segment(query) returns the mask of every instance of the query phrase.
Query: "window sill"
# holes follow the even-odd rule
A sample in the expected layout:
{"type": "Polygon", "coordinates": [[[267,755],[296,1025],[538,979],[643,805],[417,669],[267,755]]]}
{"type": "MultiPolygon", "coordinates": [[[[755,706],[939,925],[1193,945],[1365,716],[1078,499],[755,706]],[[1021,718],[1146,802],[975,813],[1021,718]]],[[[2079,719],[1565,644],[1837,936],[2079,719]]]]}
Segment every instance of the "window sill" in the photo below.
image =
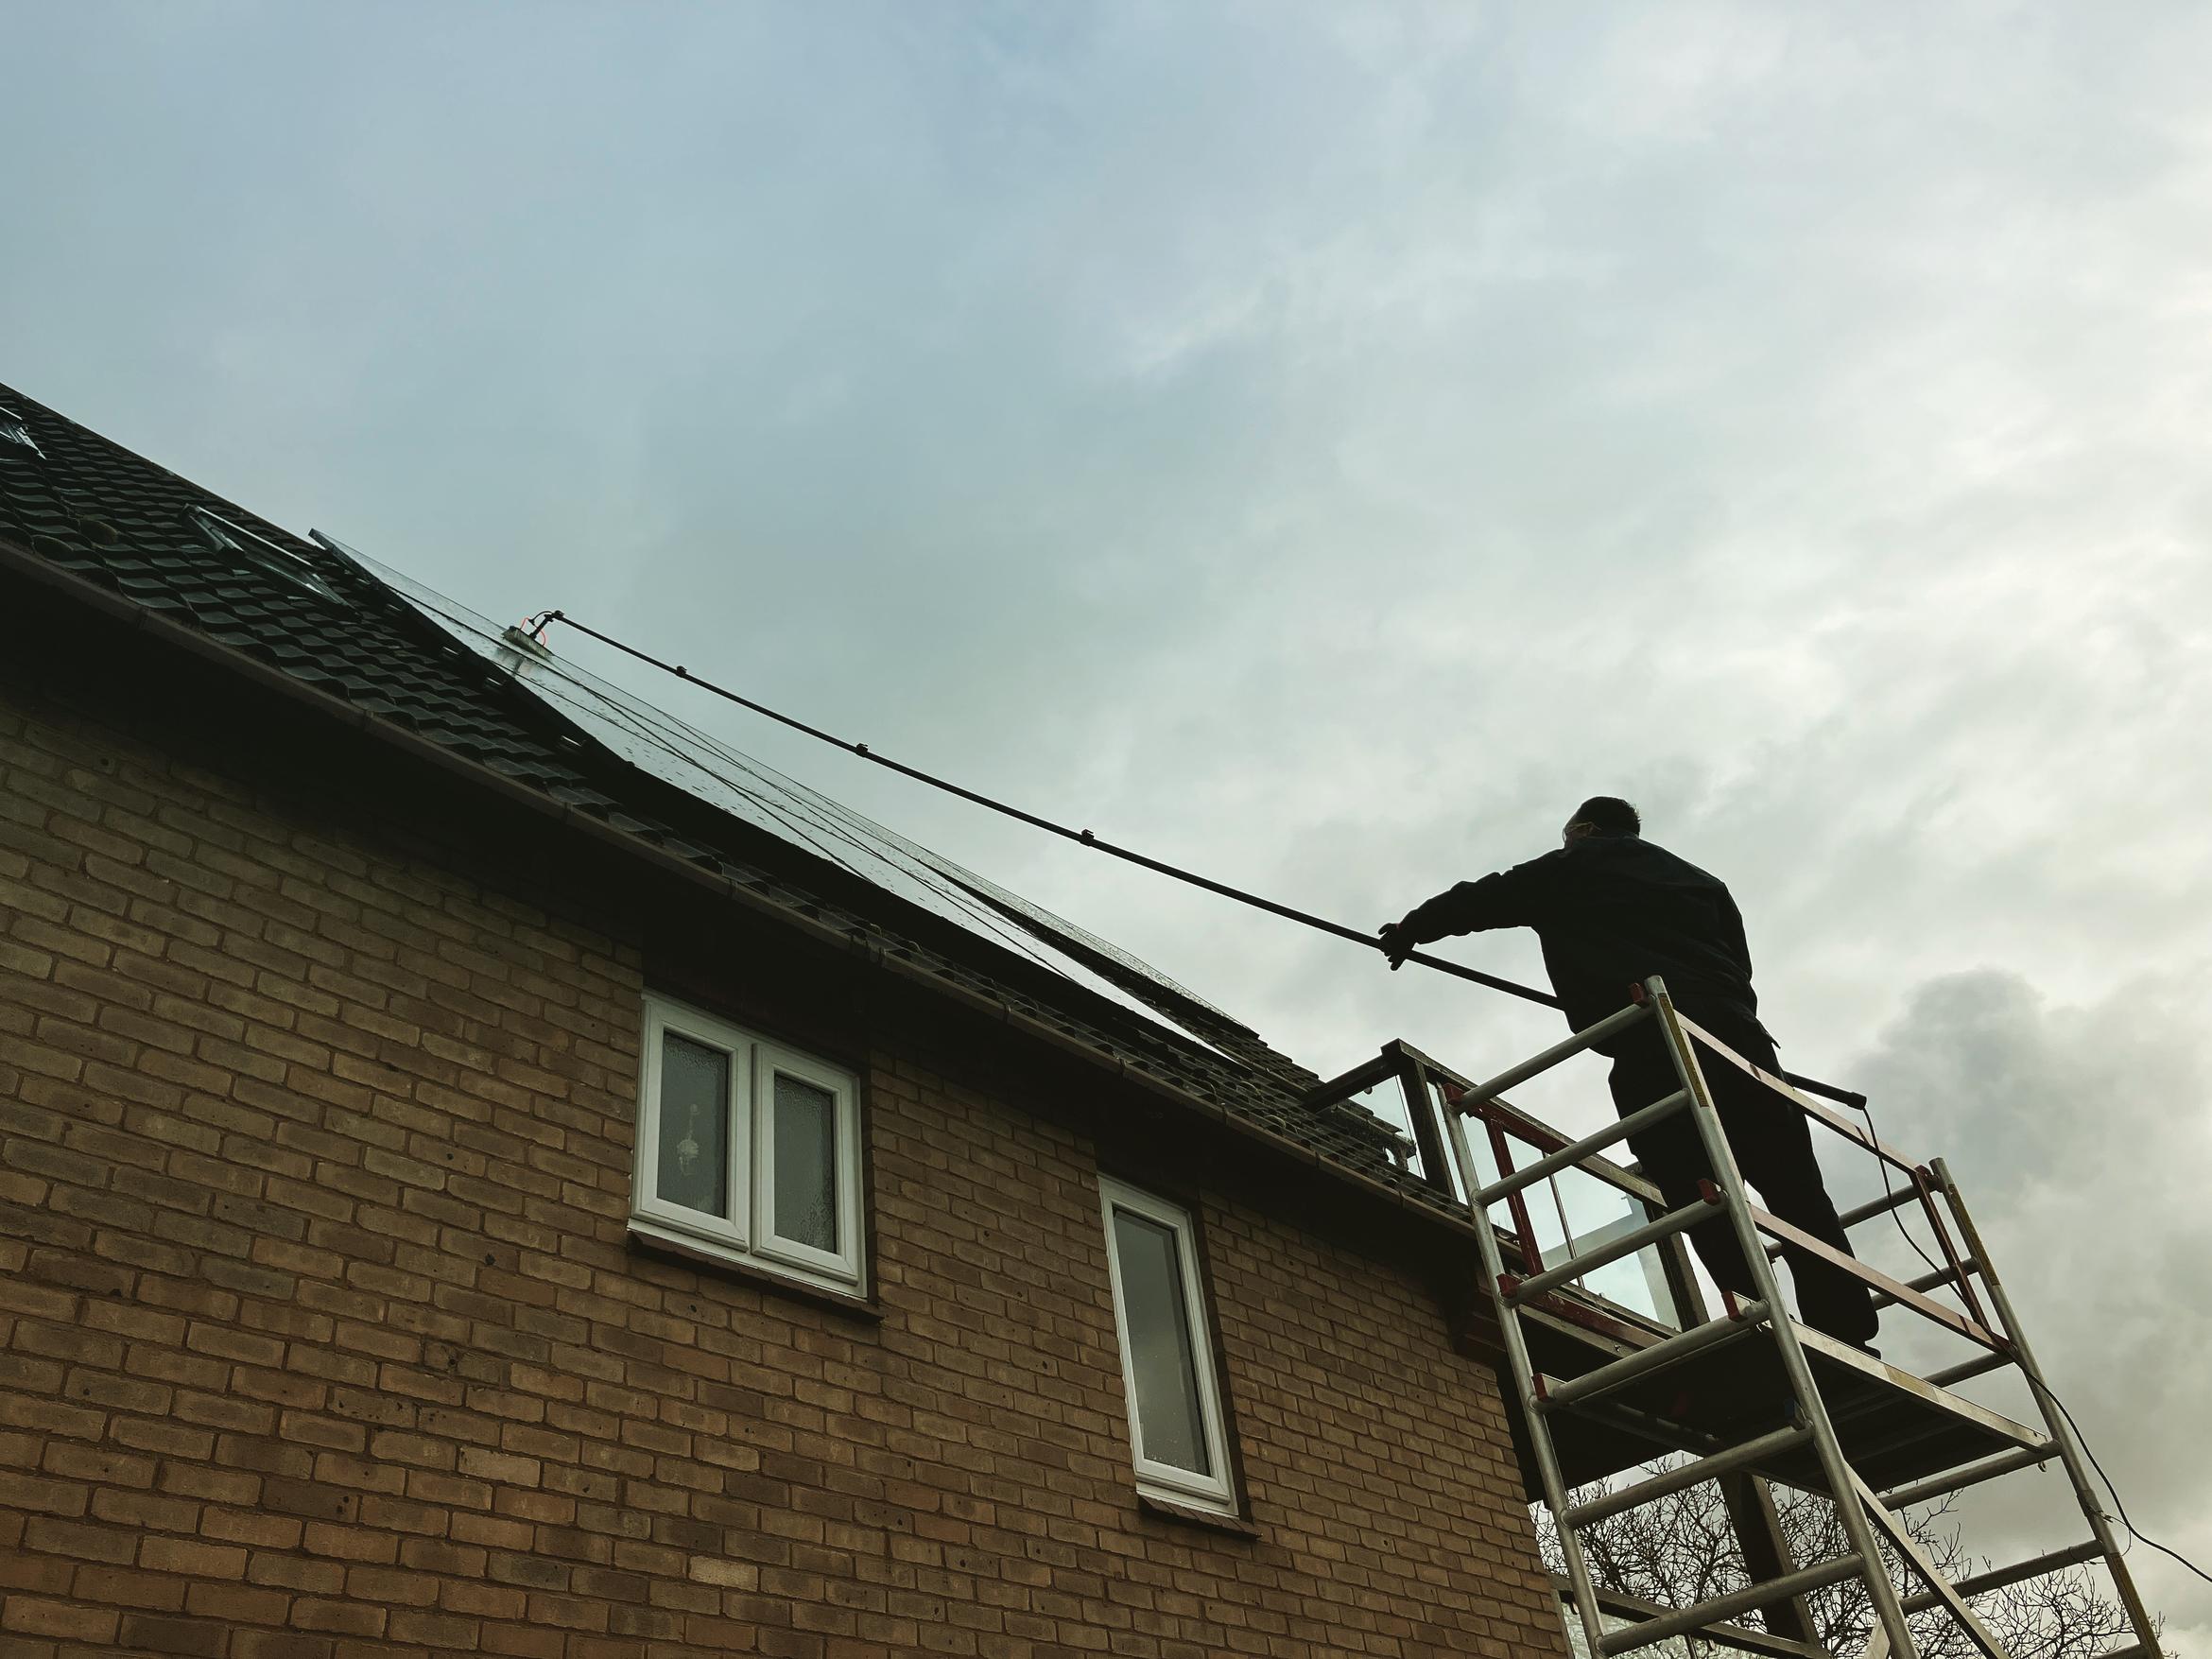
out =
{"type": "Polygon", "coordinates": [[[776,1270],[732,1257],[634,1219],[628,1224],[628,1246],[635,1252],[683,1263],[710,1273],[870,1322],[880,1322],[885,1313],[874,1300],[791,1278],[776,1270]]]}
{"type": "Polygon", "coordinates": [[[1253,1540],[1263,1538],[1262,1530],[1254,1524],[1241,1517],[1140,1492],[1137,1496],[1140,1509],[1161,1518],[1253,1540]]]}

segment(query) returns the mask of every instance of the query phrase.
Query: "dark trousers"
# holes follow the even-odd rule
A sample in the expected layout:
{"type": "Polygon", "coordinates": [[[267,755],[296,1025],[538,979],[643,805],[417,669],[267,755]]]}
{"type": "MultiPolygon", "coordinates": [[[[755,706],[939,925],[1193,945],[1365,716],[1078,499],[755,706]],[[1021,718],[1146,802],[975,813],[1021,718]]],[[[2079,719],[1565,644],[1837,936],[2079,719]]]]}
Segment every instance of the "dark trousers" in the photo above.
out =
{"type": "MultiPolygon", "coordinates": [[[[1850,1247],[1814,1155],[1807,1120],[1792,1104],[1721,1058],[1702,1052],[1700,1063],[1740,1172],[1771,1213],[1848,1255],[1850,1247]]],[[[1804,1322],[1846,1341],[1865,1344],[1875,1335],[1878,1320],[1865,1284],[1803,1249],[1785,1248],[1804,1322]]],[[[1685,1113],[1630,1139],[1632,1149],[1671,1210],[1696,1201],[1699,1182],[1712,1176],[1693,1122],[1685,1113]]],[[[1617,1111],[1625,1117],[1681,1087],[1662,1035],[1647,1024],[1633,1031],[1627,1049],[1615,1057],[1611,1086],[1617,1111]]],[[[1719,1216],[1691,1229],[1688,1236],[1716,1284],[1742,1298],[1754,1296],[1751,1271],[1729,1220],[1719,1216]]],[[[1703,1020],[1716,1037],[1762,1070],[1779,1074],[1779,1063],[1770,1039],[1733,1021],[1703,1020]]]]}

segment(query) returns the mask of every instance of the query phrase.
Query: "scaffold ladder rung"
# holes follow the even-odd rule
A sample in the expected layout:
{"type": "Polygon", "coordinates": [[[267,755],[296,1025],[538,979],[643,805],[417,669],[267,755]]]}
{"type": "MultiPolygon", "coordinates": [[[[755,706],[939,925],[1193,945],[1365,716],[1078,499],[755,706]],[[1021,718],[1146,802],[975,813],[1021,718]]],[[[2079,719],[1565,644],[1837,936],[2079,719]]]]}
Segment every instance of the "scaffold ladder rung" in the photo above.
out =
{"type": "Polygon", "coordinates": [[[1579,1166],[1631,1135],[1654,1126],[1686,1108],[1688,1103],[1685,1092],[1678,1091],[1604,1129],[1517,1170],[1478,1192],[1478,1202],[1483,1209],[1555,1174],[1579,1166]]]}
{"type": "Polygon", "coordinates": [[[1863,1222],[1916,1201],[1919,1196],[1917,1189],[1910,1184],[1892,1188],[1885,1196],[1842,1212],[1839,1219],[1847,1232],[1863,1222]]]}
{"type": "MultiPolygon", "coordinates": [[[[1916,1292],[1925,1292],[1957,1283],[1965,1276],[1979,1270],[1979,1264],[1971,1257],[1966,1257],[1956,1270],[1945,1266],[1905,1282],[1908,1287],[1916,1292]]],[[[1898,1299],[1887,1292],[1875,1290],[1874,1298],[1876,1309],[1895,1305],[1898,1299]]]]}
{"type": "Polygon", "coordinates": [[[1909,1508],[2026,1468],[2044,1465],[2058,1455],[2055,1448],[2048,1444],[2019,1448],[1978,1463],[1882,1493],[1883,1505],[1893,1511],[1909,1508]]]}
{"type": "Polygon", "coordinates": [[[1635,1484],[1569,1509],[1561,1518],[1563,1524],[1581,1529],[1686,1488],[1796,1449],[1809,1440],[1811,1431],[1803,1426],[1792,1426],[1668,1469],[1635,1484]]]}
{"type": "Polygon", "coordinates": [[[1955,1365],[1930,1372],[1925,1380],[1936,1387],[1947,1389],[1957,1384],[2018,1363],[2013,1354],[1994,1352],[1980,1354],[1955,1365]]]}
{"type": "Polygon", "coordinates": [[[1598,1652],[1606,1655],[1631,1651],[1679,1635],[1697,1632],[1751,1611],[1863,1574],[1865,1560],[1854,1552],[1823,1563],[1614,1632],[1603,1633],[1598,1644],[1598,1652]]]}
{"type": "Polygon", "coordinates": [[[1716,1319],[1569,1380],[1546,1377],[1536,1398],[1540,1408],[1550,1410],[1593,1401],[1651,1373],[1662,1370],[1708,1348],[1743,1339],[1757,1330],[1767,1318],[1767,1305],[1755,1302],[1740,1305],[1733,1316],[1716,1319]]]}
{"type": "Polygon", "coordinates": [[[1706,1183],[1701,1199],[1643,1226],[1622,1234],[1603,1245],[1569,1259],[1559,1267],[1512,1283],[1504,1289],[1509,1300],[1522,1306],[1560,1286],[1580,1280],[1613,1262],[1675,1236],[1707,1220],[1721,1201],[1718,1189],[1706,1183]]]}
{"type": "MultiPolygon", "coordinates": [[[[1750,1653],[1767,1659],[1834,1659],[1829,1648],[1812,1640],[1801,1640],[1739,1624],[1723,1622],[1705,1625],[1699,1633],[1703,1640],[1719,1646],[1731,1653],[1750,1653]]],[[[1599,1590],[1599,1599],[1603,1613],[1634,1623],[1672,1615],[1674,1607],[1613,1590],[1599,1590]]],[[[1552,1576],[1555,1586],[1566,1588],[1558,1575],[1552,1576]]]]}
{"type": "MultiPolygon", "coordinates": [[[[2052,1551],[1955,1581],[1951,1588],[1961,1597],[1971,1598],[2100,1559],[2102,1552],[2097,1544],[2093,1542],[2052,1551]]],[[[1925,1612],[1937,1604],[1939,1598],[1930,1591],[1907,1599],[1904,1605],[1908,1613],[1925,1612]]]]}

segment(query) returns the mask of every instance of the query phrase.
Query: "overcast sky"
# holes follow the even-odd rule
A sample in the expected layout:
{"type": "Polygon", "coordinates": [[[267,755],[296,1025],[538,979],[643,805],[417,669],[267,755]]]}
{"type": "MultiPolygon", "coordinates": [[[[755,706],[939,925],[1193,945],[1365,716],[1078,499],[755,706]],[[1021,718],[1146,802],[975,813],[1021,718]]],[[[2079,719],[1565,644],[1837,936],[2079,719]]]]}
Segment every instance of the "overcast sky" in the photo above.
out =
{"type": "MultiPolygon", "coordinates": [[[[737,6],[9,4],[1,379],[300,531],[316,526],[502,619],[557,605],[902,758],[1365,928],[1456,880],[1543,851],[1583,794],[1632,796],[1655,838],[1729,879],[1749,919],[1768,1011],[1790,1064],[1870,1090],[1888,1137],[1949,1161],[1980,1210],[2049,1372],[2152,1532],[2212,1561],[2212,1315],[2207,1312],[2212,867],[2206,861],[2212,533],[2212,11],[2183,6],[1734,7],[737,6]]],[[[668,684],[652,698],[1135,950],[1326,1073],[1400,1034],[1478,1074],[1553,1039],[1552,1017],[1149,878],[776,736],[668,684]]],[[[2212,1643],[2212,1592],[2138,1547],[2134,1560],[2184,1652],[2212,1643]]],[[[1537,976],[1532,942],[1495,935],[1451,947],[1490,970],[1537,976]]],[[[2075,1536],[2013,1501],[1981,1546],[2075,1536]]],[[[1580,1129],[1609,1109],[1594,1074],[1543,1103],[1580,1129]]],[[[583,639],[553,643],[625,680],[583,639]]]]}

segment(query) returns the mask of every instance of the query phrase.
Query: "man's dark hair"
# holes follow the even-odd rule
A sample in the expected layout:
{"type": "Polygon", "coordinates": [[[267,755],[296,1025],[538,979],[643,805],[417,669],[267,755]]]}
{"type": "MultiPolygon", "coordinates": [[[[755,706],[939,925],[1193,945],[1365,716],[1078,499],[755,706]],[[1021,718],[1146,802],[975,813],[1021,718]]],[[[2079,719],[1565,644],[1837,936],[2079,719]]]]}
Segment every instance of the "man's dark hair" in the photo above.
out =
{"type": "Polygon", "coordinates": [[[1635,807],[1625,800],[1612,797],[1596,797],[1588,799],[1575,810],[1572,821],[1589,823],[1595,833],[1603,836],[1635,836],[1640,834],[1640,817],[1635,807]]]}

